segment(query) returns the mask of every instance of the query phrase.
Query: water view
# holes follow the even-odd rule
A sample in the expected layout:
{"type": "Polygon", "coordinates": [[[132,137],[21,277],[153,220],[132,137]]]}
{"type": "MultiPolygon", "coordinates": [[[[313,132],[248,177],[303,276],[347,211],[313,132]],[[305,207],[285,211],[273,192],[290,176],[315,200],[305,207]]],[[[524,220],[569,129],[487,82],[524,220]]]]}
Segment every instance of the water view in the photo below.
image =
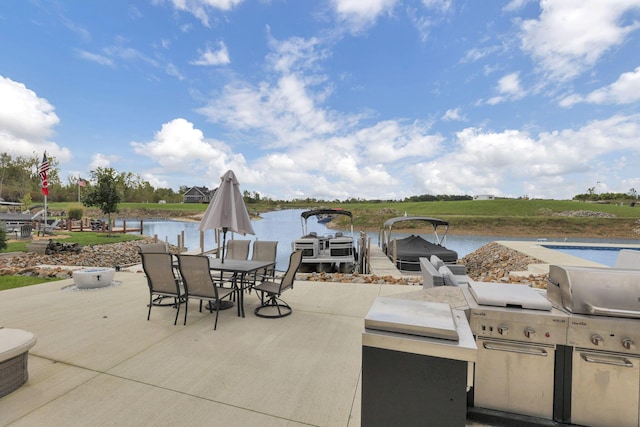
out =
{"type": "MultiPolygon", "coordinates": [[[[251,221],[256,234],[243,236],[231,233],[227,233],[227,239],[271,240],[278,241],[277,269],[284,270],[288,267],[288,260],[293,241],[302,235],[302,224],[300,215],[307,209],[289,209],[285,210],[269,212],[261,214],[262,219],[251,221]]],[[[143,224],[143,234],[150,236],[158,235],[158,239],[177,245],[178,238],[184,231],[184,246],[191,251],[200,247],[200,235],[197,222],[162,220],[145,220],[143,224]]],[[[444,244],[449,248],[456,251],[461,258],[490,242],[498,240],[510,240],[533,241],[538,239],[513,236],[481,236],[455,235],[455,224],[453,224],[444,244]]],[[[316,218],[310,218],[307,223],[308,232],[314,231],[319,235],[335,234],[336,230],[348,234],[350,230],[339,230],[327,228],[325,224],[317,223],[316,218]]],[[[638,243],[638,240],[616,239],[595,239],[573,238],[565,241],[609,244],[614,243],[638,243]]],[[[204,236],[204,251],[215,249],[218,245],[215,240],[215,235],[213,231],[205,231],[204,236]]],[[[378,245],[378,231],[372,231],[367,233],[372,245],[378,245]]],[[[353,230],[358,238],[358,230],[353,230]]],[[[427,235],[430,241],[432,236],[427,235]]],[[[404,235],[397,233],[399,237],[404,235]]]]}

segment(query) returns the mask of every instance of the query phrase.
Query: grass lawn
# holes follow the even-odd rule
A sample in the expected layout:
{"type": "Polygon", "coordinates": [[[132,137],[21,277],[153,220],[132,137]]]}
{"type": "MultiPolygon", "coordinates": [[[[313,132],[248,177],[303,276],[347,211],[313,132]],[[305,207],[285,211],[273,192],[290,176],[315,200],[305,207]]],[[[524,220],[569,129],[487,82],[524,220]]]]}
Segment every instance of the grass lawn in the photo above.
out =
{"type": "MultiPolygon", "coordinates": [[[[84,246],[117,243],[144,239],[145,236],[137,234],[113,234],[109,237],[106,233],[85,231],[79,232],[75,232],[59,231],[49,238],[53,239],[53,240],[69,244],[77,243],[84,246]]],[[[0,253],[9,252],[27,252],[28,241],[13,241],[7,243],[7,249],[0,251],[0,253]]]]}
{"type": "MultiPolygon", "coordinates": [[[[109,244],[143,239],[145,236],[128,234],[113,234],[108,237],[106,233],[96,232],[57,232],[51,238],[57,241],[70,244],[77,243],[85,246],[90,245],[109,244]]],[[[24,286],[28,286],[52,281],[61,280],[56,278],[45,278],[26,276],[0,276],[0,291],[24,286]]],[[[0,251],[0,253],[15,252],[27,252],[27,241],[17,241],[15,242],[8,242],[5,250],[0,251]]]]}
{"type": "Polygon", "coordinates": [[[25,276],[0,276],[0,291],[43,283],[48,282],[62,280],[57,278],[45,278],[25,276]]]}

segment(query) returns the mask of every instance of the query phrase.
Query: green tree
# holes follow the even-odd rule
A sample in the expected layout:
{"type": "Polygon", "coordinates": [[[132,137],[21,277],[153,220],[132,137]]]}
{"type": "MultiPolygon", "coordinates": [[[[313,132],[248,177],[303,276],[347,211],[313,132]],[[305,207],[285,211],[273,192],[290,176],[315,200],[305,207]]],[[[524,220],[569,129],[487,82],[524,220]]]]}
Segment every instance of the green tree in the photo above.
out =
{"type": "Polygon", "coordinates": [[[4,227],[0,226],[0,250],[4,250],[7,248],[6,237],[6,233],[4,227]]]}
{"type": "MultiPolygon", "coordinates": [[[[102,168],[98,167],[95,171],[91,171],[92,178],[95,183],[85,194],[82,200],[83,205],[97,207],[108,217],[108,224],[111,226],[111,214],[119,212],[118,205],[122,198],[118,190],[118,173],[112,168],[102,168]]],[[[108,230],[108,235],[111,236],[111,227],[108,230]]]]}
{"type": "Polygon", "coordinates": [[[32,200],[31,195],[28,191],[21,200],[21,203],[24,205],[25,209],[29,209],[30,208],[32,204],[32,200]]]}

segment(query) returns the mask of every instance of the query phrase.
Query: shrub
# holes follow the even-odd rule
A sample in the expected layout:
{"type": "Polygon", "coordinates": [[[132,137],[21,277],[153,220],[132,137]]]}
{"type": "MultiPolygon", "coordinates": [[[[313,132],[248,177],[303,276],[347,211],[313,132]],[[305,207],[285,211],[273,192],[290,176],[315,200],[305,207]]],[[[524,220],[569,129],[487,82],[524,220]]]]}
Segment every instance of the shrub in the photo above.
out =
{"type": "Polygon", "coordinates": [[[78,220],[82,219],[83,213],[83,209],[81,208],[70,208],[68,211],[68,218],[71,220],[78,220]]]}

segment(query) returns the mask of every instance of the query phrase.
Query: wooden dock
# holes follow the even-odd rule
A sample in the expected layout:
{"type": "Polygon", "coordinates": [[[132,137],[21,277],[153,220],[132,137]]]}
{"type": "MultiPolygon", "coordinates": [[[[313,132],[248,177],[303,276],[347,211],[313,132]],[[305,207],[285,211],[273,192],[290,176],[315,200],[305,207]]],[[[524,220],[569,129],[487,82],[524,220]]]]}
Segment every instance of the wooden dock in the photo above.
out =
{"type": "Polygon", "coordinates": [[[143,234],[143,220],[131,220],[128,225],[126,220],[122,220],[122,226],[115,226],[113,220],[110,227],[106,222],[101,221],[100,224],[92,223],[87,217],[82,220],[76,221],[67,221],[64,227],[60,227],[68,231],[87,231],[119,233],[125,234],[126,233],[136,233],[143,234]]]}

